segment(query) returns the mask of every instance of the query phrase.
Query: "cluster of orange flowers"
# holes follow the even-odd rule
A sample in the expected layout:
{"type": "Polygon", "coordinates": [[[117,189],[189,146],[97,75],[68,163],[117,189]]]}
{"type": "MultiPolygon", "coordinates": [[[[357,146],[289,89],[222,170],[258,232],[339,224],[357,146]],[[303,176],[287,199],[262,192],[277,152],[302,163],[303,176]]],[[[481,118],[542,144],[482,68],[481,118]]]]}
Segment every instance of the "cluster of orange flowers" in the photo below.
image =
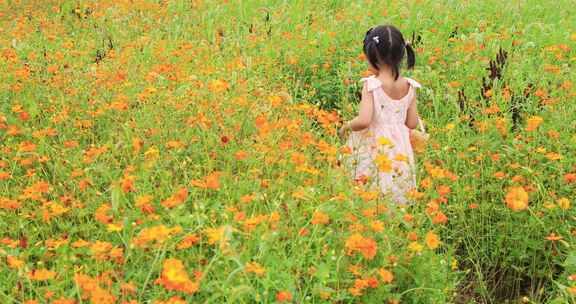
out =
{"type": "Polygon", "coordinates": [[[183,263],[179,260],[174,258],[169,258],[164,261],[161,276],[154,282],[161,285],[168,290],[179,291],[188,294],[192,294],[198,291],[200,287],[200,280],[203,274],[199,271],[195,271],[195,279],[194,281],[190,279],[187,273],[183,263]]]}

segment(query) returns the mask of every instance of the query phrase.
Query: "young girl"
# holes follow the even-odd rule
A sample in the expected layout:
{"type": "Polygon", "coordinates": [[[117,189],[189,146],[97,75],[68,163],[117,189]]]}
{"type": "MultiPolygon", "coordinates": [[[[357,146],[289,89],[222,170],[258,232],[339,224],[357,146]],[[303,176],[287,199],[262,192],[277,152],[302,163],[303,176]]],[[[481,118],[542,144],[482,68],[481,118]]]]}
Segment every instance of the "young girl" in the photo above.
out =
{"type": "Polygon", "coordinates": [[[418,118],[416,104],[416,88],[420,87],[419,83],[414,80],[400,76],[400,64],[406,56],[408,69],[415,65],[415,54],[410,45],[406,43],[400,31],[392,25],[374,27],[368,31],[364,39],[363,51],[368,61],[369,67],[375,76],[361,79],[364,83],[358,116],[343,125],[338,133],[342,139],[348,131],[353,131],[347,142],[352,151],[350,159],[354,168],[354,176],[357,181],[367,182],[374,186],[378,186],[383,193],[390,196],[396,202],[402,204],[407,203],[407,193],[416,186],[413,151],[410,141],[410,129],[416,128],[418,124],[418,118]]]}

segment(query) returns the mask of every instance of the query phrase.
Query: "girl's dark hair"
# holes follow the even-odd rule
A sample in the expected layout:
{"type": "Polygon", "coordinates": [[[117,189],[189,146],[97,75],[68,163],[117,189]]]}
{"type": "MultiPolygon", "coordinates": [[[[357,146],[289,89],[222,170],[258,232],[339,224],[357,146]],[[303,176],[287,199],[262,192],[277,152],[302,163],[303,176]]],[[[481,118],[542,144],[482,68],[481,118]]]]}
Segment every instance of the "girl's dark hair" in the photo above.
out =
{"type": "Polygon", "coordinates": [[[399,71],[401,62],[405,54],[407,55],[407,67],[412,69],[415,64],[415,54],[413,49],[410,45],[406,43],[401,32],[395,27],[391,25],[383,25],[369,29],[366,33],[364,40],[363,51],[367,58],[374,68],[379,69],[380,66],[384,64],[390,66],[396,81],[399,76],[399,71]]]}

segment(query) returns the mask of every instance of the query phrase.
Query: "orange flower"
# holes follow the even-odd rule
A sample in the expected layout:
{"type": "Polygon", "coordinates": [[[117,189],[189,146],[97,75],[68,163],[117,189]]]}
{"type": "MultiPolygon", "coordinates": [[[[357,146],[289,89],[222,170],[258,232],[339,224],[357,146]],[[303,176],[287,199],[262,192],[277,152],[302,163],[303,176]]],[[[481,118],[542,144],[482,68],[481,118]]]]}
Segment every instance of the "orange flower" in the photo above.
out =
{"type": "Polygon", "coordinates": [[[434,224],[444,224],[448,222],[448,218],[447,217],[443,212],[439,211],[438,210],[432,220],[433,225],[434,224]]]}
{"type": "Polygon", "coordinates": [[[448,83],[448,86],[452,88],[456,88],[461,86],[461,83],[457,81],[452,81],[448,83]]]}
{"type": "Polygon", "coordinates": [[[111,211],[111,207],[108,203],[103,203],[95,212],[95,220],[103,224],[108,224],[112,222],[113,221],[113,217],[108,215],[111,211]]]}
{"type": "Polygon", "coordinates": [[[515,211],[519,211],[524,210],[528,207],[528,202],[529,198],[526,192],[523,187],[517,187],[512,187],[506,195],[505,200],[506,203],[509,208],[515,211]]]}
{"type": "Polygon", "coordinates": [[[293,298],[291,293],[288,291],[279,291],[276,295],[276,300],[279,302],[288,302],[292,301],[293,298]]]}
{"type": "Polygon", "coordinates": [[[377,166],[379,171],[382,172],[387,173],[392,172],[392,163],[390,159],[384,154],[379,154],[374,161],[375,162],[377,166]]]}
{"type": "Polygon", "coordinates": [[[378,269],[378,273],[381,277],[383,282],[386,283],[390,283],[393,281],[394,277],[393,273],[383,268],[378,269]]]}
{"type": "Polygon", "coordinates": [[[253,273],[257,275],[258,276],[262,276],[266,273],[266,269],[259,264],[259,263],[254,262],[250,262],[245,265],[245,271],[249,273],[253,273]]]}
{"type": "Polygon", "coordinates": [[[416,241],[418,240],[418,236],[416,232],[412,231],[407,234],[407,239],[411,241],[416,241]]]}
{"type": "Polygon", "coordinates": [[[13,256],[8,255],[7,258],[7,262],[9,267],[15,269],[19,269],[23,267],[25,262],[13,256]]]}
{"type": "Polygon", "coordinates": [[[559,160],[563,158],[563,156],[558,153],[554,152],[549,152],[545,154],[545,157],[549,159],[550,160],[559,160]]]}
{"type": "Polygon", "coordinates": [[[134,180],[137,178],[134,176],[130,175],[126,175],[122,178],[121,185],[122,189],[124,193],[133,192],[135,191],[134,180]]]}
{"type": "Polygon", "coordinates": [[[503,179],[506,175],[504,172],[500,171],[497,172],[493,174],[495,175],[493,175],[494,177],[499,179],[503,179]]]}
{"type": "Polygon", "coordinates": [[[184,203],[186,200],[188,196],[188,189],[185,187],[181,187],[181,188],[177,190],[177,192],[165,200],[164,200],[160,203],[165,207],[170,209],[178,206],[184,203]]]}
{"type": "Polygon", "coordinates": [[[0,171],[0,180],[6,180],[10,178],[11,176],[11,174],[7,172],[0,171]]]}
{"type": "Polygon", "coordinates": [[[314,224],[328,224],[330,220],[328,216],[324,213],[319,211],[315,211],[317,212],[314,212],[313,217],[311,223],[314,224]]]}
{"type": "Polygon", "coordinates": [[[0,197],[0,209],[17,209],[21,208],[22,204],[19,202],[15,200],[8,199],[0,197]]]}
{"type": "Polygon", "coordinates": [[[218,80],[213,80],[209,82],[208,87],[209,90],[214,93],[219,93],[230,88],[230,84],[227,82],[226,81],[217,79],[218,80]]]}
{"type": "Polygon", "coordinates": [[[204,178],[204,181],[196,180],[191,180],[190,185],[206,189],[217,190],[220,188],[220,183],[219,178],[221,174],[220,172],[213,172],[204,178]]]}
{"type": "Polygon", "coordinates": [[[235,153],[235,159],[238,160],[243,160],[247,158],[248,154],[247,152],[243,151],[239,151],[235,153]]]}
{"type": "MultiPolygon", "coordinates": [[[[188,304],[188,302],[181,298],[177,296],[174,296],[165,301],[156,301],[152,303],[154,304],[188,304]]],[[[128,303],[131,304],[133,303],[128,303]]]]}
{"type": "Polygon", "coordinates": [[[562,237],[557,235],[554,233],[550,233],[546,238],[546,240],[553,241],[557,241],[562,239],[562,237]]]}
{"type": "Polygon", "coordinates": [[[156,242],[157,244],[161,244],[175,235],[182,232],[182,228],[178,226],[172,227],[174,228],[169,228],[164,225],[153,226],[155,227],[144,228],[133,240],[133,244],[137,247],[145,247],[151,243],[156,242]]]}
{"type": "Polygon", "coordinates": [[[441,242],[439,238],[433,231],[429,231],[426,235],[425,240],[428,247],[429,248],[433,250],[437,248],[441,245],[441,242]]]}
{"type": "Polygon", "coordinates": [[[135,206],[139,208],[143,213],[149,214],[154,213],[154,207],[151,203],[153,199],[153,195],[142,195],[135,198],[135,206]]]}
{"type": "Polygon", "coordinates": [[[180,291],[188,294],[192,294],[199,290],[199,283],[191,281],[185,269],[184,264],[180,260],[173,258],[169,258],[164,261],[161,276],[155,283],[162,285],[165,289],[170,290],[180,291]]]}
{"type": "Polygon", "coordinates": [[[181,250],[186,249],[191,247],[199,242],[201,238],[198,235],[194,234],[190,234],[192,235],[188,235],[177,245],[177,249],[181,250]]]}
{"type": "Polygon", "coordinates": [[[361,253],[366,259],[371,260],[373,259],[377,252],[377,244],[372,238],[364,237],[357,232],[349,237],[346,241],[347,255],[351,255],[352,252],[356,251],[361,253]]]}
{"type": "Polygon", "coordinates": [[[438,186],[437,186],[436,190],[440,196],[444,196],[450,193],[451,191],[450,187],[445,185],[440,185],[438,186]]]}
{"type": "Polygon", "coordinates": [[[568,173],[564,175],[564,182],[567,183],[567,184],[576,182],[576,173],[568,173]]]}
{"type": "Polygon", "coordinates": [[[101,287],[100,288],[98,280],[83,274],[77,273],[74,276],[74,281],[80,288],[83,292],[83,297],[90,297],[90,302],[93,303],[112,304],[116,303],[116,298],[101,287]]]}
{"type": "Polygon", "coordinates": [[[96,260],[106,260],[109,256],[110,251],[113,249],[113,245],[111,243],[107,242],[99,241],[95,241],[90,247],[91,254],[93,255],[96,260]]]}
{"type": "Polygon", "coordinates": [[[205,229],[205,232],[208,237],[208,243],[210,244],[214,244],[220,241],[225,240],[225,232],[226,226],[222,226],[218,228],[209,228],[205,229]]]}
{"type": "Polygon", "coordinates": [[[252,202],[254,200],[255,196],[254,194],[249,194],[251,195],[245,195],[240,198],[240,202],[246,204],[252,202]]]}
{"type": "Polygon", "coordinates": [[[543,121],[542,117],[538,116],[533,116],[529,118],[528,117],[526,131],[528,131],[528,132],[536,130],[543,121]]]}
{"type": "Polygon", "coordinates": [[[56,274],[56,272],[51,271],[44,269],[36,269],[28,273],[28,277],[32,280],[37,281],[44,281],[49,280],[55,278],[56,274]]]}

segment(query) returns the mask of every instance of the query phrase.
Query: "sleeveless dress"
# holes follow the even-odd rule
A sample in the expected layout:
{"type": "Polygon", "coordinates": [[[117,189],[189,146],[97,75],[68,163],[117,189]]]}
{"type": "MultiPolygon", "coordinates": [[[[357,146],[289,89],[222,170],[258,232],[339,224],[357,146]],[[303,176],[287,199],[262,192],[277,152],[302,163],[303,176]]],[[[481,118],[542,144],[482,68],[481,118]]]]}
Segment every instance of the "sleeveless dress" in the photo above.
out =
{"type": "Polygon", "coordinates": [[[403,97],[397,100],[389,97],[382,88],[382,83],[376,77],[372,76],[362,79],[369,92],[373,94],[374,108],[372,120],[368,128],[360,131],[352,131],[346,145],[351,149],[351,154],[347,159],[347,163],[352,169],[352,176],[358,181],[365,181],[371,189],[378,188],[384,195],[389,197],[398,204],[404,204],[408,203],[407,193],[416,187],[416,178],[413,151],[410,140],[410,130],[405,124],[408,108],[416,93],[416,89],[422,86],[413,79],[405,78],[410,84],[409,92],[403,97]]]}

